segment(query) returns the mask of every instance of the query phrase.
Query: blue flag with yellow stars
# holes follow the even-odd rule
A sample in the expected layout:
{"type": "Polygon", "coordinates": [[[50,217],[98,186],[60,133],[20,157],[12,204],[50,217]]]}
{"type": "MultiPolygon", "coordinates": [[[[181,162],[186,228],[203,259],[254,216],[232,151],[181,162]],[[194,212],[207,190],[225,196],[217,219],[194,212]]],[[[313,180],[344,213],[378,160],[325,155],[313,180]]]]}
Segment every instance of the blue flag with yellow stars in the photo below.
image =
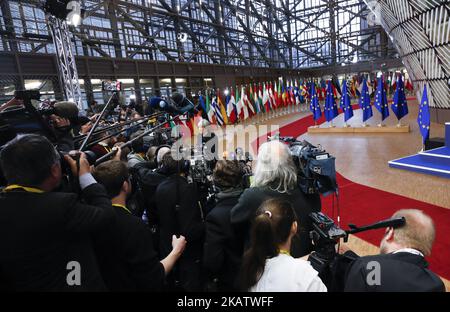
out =
{"type": "Polygon", "coordinates": [[[329,123],[331,121],[339,115],[338,108],[335,99],[331,79],[328,83],[326,94],[325,106],[324,110],[326,119],[329,123]]]}
{"type": "Polygon", "coordinates": [[[351,105],[351,99],[350,97],[348,85],[346,80],[344,80],[343,84],[342,95],[341,99],[340,104],[341,109],[344,111],[344,119],[346,123],[350,118],[354,117],[353,116],[353,109],[351,105]]]}
{"type": "Polygon", "coordinates": [[[322,116],[322,112],[320,107],[318,98],[314,82],[312,82],[311,87],[311,95],[310,110],[313,114],[314,120],[317,121],[322,116]]]}
{"type": "Polygon", "coordinates": [[[389,110],[386,91],[384,87],[384,84],[381,77],[379,79],[378,77],[377,90],[374,105],[381,114],[382,116],[382,121],[386,119],[389,115],[389,110]]]}
{"type": "Polygon", "coordinates": [[[401,76],[402,75],[400,75],[397,80],[396,89],[394,96],[394,101],[392,105],[391,106],[392,111],[393,111],[397,118],[399,120],[408,114],[408,108],[407,101],[404,89],[405,88],[403,80],[401,76]]]}
{"type": "Polygon", "coordinates": [[[360,98],[359,105],[363,112],[363,122],[365,122],[373,116],[373,113],[371,103],[370,94],[368,88],[367,81],[365,78],[362,83],[362,89],[361,93],[362,93],[360,98]]]}
{"type": "Polygon", "coordinates": [[[430,113],[429,104],[426,85],[425,85],[419,110],[419,114],[417,119],[420,131],[423,139],[423,143],[425,144],[425,141],[429,138],[430,126],[430,113]]]}

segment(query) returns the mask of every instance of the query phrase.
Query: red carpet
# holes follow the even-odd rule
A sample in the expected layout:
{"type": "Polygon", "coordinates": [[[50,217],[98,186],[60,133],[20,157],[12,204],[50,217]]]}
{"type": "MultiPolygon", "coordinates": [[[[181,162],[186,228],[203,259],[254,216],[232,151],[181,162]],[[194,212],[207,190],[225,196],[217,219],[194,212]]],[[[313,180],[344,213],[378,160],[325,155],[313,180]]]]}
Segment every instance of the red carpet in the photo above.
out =
{"type": "MultiPolygon", "coordinates": [[[[341,226],[347,230],[347,224],[352,223],[360,226],[369,224],[384,219],[389,218],[395,211],[405,208],[414,208],[422,210],[427,214],[431,216],[435,222],[437,234],[431,257],[427,259],[430,264],[430,268],[435,272],[446,279],[450,279],[450,209],[445,208],[429,204],[402,196],[358,184],[346,179],[338,174],[338,181],[340,196],[339,202],[340,206],[341,222],[341,226]]],[[[307,132],[308,127],[314,125],[313,116],[308,116],[280,128],[280,132],[281,136],[290,136],[297,137],[307,132]]],[[[385,230],[377,230],[363,233],[357,234],[359,238],[378,246],[385,230]]],[[[322,201],[323,211],[330,216],[337,217],[336,208],[333,216],[332,205],[332,197],[330,196],[322,201]]],[[[323,119],[318,122],[322,124],[325,120],[323,119]]]]}

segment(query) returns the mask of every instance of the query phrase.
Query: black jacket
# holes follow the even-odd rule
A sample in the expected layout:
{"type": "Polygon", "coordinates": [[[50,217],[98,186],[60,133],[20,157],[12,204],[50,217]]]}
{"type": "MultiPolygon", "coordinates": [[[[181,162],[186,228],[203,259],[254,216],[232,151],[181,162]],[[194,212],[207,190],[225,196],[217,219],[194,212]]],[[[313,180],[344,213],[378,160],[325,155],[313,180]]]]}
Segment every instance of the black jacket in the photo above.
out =
{"type": "Polygon", "coordinates": [[[159,244],[160,258],[164,258],[169,254],[172,249],[172,235],[182,235],[186,238],[187,244],[183,254],[179,260],[173,273],[169,278],[169,285],[174,286],[180,286],[183,290],[190,291],[201,291],[201,285],[200,263],[204,239],[204,225],[198,201],[197,191],[193,184],[189,184],[185,178],[175,174],[167,178],[158,186],[155,196],[159,226],[159,244]]]}
{"type": "Polygon", "coordinates": [[[110,291],[162,291],[165,277],[164,267],[160,262],[156,253],[153,248],[152,235],[149,228],[139,218],[132,215],[131,213],[120,207],[114,206],[116,217],[115,222],[95,238],[95,248],[101,272],[106,285],[110,291]]]}
{"type": "Polygon", "coordinates": [[[200,207],[198,205],[198,200],[195,188],[193,184],[189,184],[185,178],[175,174],[167,178],[158,186],[155,196],[157,211],[159,221],[161,258],[165,257],[172,251],[172,235],[182,235],[186,238],[187,244],[183,257],[186,256],[198,255],[202,248],[204,236],[204,224],[202,219],[200,207]],[[179,205],[178,209],[175,207],[179,205]]]}
{"type": "Polygon", "coordinates": [[[39,194],[20,191],[0,193],[0,271],[9,284],[11,289],[19,291],[97,291],[106,290],[98,268],[90,235],[105,228],[114,221],[114,215],[110,201],[103,186],[97,184],[93,184],[83,190],[82,194],[85,204],[79,201],[76,194],[51,192],[39,194]],[[72,271],[66,267],[70,261],[78,261],[81,268],[81,286],[69,286],[67,282],[67,275],[72,271]]]}
{"type": "Polygon", "coordinates": [[[149,222],[149,224],[153,225],[158,223],[157,216],[155,212],[156,207],[155,194],[157,187],[169,176],[160,169],[154,170],[151,163],[147,162],[141,162],[137,163],[130,168],[130,173],[132,174],[133,178],[137,184],[140,194],[136,194],[139,196],[140,207],[132,213],[138,216],[142,216],[145,209],[149,222]]]}
{"type": "Polygon", "coordinates": [[[218,280],[217,285],[220,291],[228,291],[237,290],[235,287],[235,281],[238,274],[243,252],[244,243],[241,237],[238,237],[231,224],[231,209],[236,205],[243,190],[235,190],[231,192],[222,192],[217,195],[217,204],[206,217],[206,233],[204,249],[203,264],[210,278],[218,280]]]}
{"type": "Polygon", "coordinates": [[[354,261],[354,262],[348,270],[345,287],[345,291],[350,292],[441,292],[445,291],[445,287],[441,279],[435,274],[427,268],[428,264],[422,256],[416,255],[406,252],[400,252],[393,254],[388,254],[362,257],[354,261]],[[368,285],[367,278],[370,273],[369,280],[373,280],[374,269],[369,263],[373,261],[379,262],[380,274],[379,285],[368,285]]]}
{"type": "Polygon", "coordinates": [[[294,237],[292,242],[291,253],[293,257],[301,257],[309,254],[312,250],[312,245],[309,233],[312,229],[312,224],[308,215],[312,212],[319,212],[321,209],[320,195],[306,195],[298,188],[288,193],[280,193],[267,188],[254,187],[245,190],[239,199],[238,203],[231,211],[231,221],[236,230],[244,234],[246,245],[248,246],[251,227],[251,221],[255,218],[257,210],[264,201],[273,198],[282,198],[287,200],[293,204],[298,220],[298,234],[294,237]]]}

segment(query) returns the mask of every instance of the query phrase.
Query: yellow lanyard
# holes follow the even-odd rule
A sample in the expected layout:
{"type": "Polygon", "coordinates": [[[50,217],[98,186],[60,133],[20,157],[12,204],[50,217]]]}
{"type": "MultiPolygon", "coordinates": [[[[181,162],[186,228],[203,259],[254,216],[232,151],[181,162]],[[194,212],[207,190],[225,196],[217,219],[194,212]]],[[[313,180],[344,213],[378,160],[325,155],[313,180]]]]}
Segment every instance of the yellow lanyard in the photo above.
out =
{"type": "Polygon", "coordinates": [[[27,192],[32,193],[44,193],[44,191],[37,188],[21,186],[22,185],[12,184],[14,185],[10,185],[3,189],[5,190],[2,191],[6,192],[18,189],[21,189],[27,192]]]}
{"type": "Polygon", "coordinates": [[[118,204],[112,204],[112,206],[123,208],[125,210],[129,213],[131,214],[131,212],[126,206],[118,204]]]}
{"type": "Polygon", "coordinates": [[[280,254],[284,254],[290,256],[292,256],[289,254],[291,253],[285,250],[280,250],[279,252],[280,254]]]}

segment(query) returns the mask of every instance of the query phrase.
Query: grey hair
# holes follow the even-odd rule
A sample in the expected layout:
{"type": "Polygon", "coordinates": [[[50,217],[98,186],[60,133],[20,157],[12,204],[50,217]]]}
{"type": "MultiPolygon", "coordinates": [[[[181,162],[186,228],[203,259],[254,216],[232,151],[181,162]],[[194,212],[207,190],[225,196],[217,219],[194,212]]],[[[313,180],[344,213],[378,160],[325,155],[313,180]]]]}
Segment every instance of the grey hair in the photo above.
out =
{"type": "Polygon", "coordinates": [[[396,212],[392,217],[405,217],[406,222],[404,226],[395,229],[394,234],[394,240],[398,243],[408,248],[413,248],[422,252],[426,256],[430,255],[435,238],[435,228],[433,220],[421,210],[413,209],[404,209],[396,212]]]}
{"type": "Polygon", "coordinates": [[[280,141],[270,141],[261,145],[258,154],[258,159],[254,174],[253,187],[268,187],[280,193],[287,193],[290,191],[295,189],[297,185],[297,171],[288,147],[280,141]]]}
{"type": "Polygon", "coordinates": [[[163,146],[165,147],[161,147],[158,152],[156,156],[157,162],[158,165],[162,163],[163,156],[168,153],[172,151],[171,150],[169,147],[163,146]]]}

